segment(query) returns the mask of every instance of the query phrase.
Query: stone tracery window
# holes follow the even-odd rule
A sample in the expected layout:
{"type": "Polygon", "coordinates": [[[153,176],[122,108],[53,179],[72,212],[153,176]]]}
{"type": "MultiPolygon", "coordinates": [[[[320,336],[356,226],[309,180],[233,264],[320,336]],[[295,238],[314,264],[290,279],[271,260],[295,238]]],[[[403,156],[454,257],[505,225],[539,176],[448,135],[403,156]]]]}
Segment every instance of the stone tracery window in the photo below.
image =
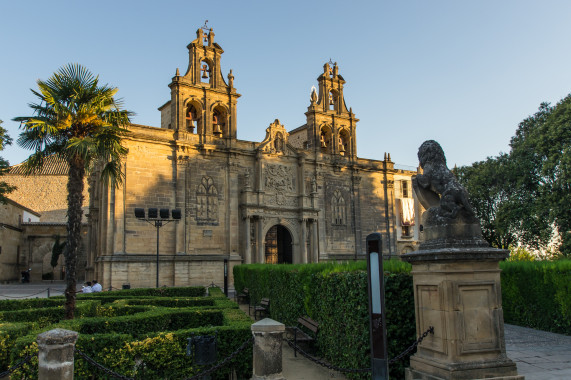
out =
{"type": "Polygon", "coordinates": [[[197,189],[197,222],[200,224],[207,224],[209,225],[218,224],[218,192],[211,177],[204,176],[201,181],[197,189]]]}
{"type": "Polygon", "coordinates": [[[332,203],[332,221],[334,225],[346,225],[346,204],[343,196],[339,190],[335,190],[331,201],[332,203]]]}

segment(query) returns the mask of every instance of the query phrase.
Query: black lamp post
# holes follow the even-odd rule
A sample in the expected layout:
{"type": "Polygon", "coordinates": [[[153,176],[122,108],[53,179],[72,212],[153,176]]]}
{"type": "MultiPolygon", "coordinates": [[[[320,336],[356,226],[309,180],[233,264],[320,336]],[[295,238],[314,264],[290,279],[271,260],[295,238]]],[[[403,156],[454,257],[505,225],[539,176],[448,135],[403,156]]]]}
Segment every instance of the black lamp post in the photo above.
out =
{"type": "Polygon", "coordinates": [[[155,226],[156,227],[157,235],[156,263],[157,264],[156,271],[156,287],[159,288],[159,229],[163,226],[171,222],[175,221],[179,221],[181,218],[181,209],[175,209],[171,210],[167,209],[160,209],[160,213],[157,208],[149,208],[148,210],[147,217],[145,217],[145,212],[144,208],[135,208],[135,216],[137,219],[145,221],[155,226]],[[168,217],[171,213],[172,218],[168,217]]]}

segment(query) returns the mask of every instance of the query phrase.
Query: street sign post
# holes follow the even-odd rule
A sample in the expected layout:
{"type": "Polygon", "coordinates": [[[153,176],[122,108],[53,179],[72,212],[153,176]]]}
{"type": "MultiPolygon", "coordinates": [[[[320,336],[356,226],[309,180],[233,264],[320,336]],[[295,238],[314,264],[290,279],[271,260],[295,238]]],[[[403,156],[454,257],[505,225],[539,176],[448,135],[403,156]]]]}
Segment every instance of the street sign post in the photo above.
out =
{"type": "Polygon", "coordinates": [[[385,317],[384,284],[383,268],[381,246],[381,235],[378,233],[373,233],[368,235],[366,239],[367,251],[368,291],[369,304],[371,357],[372,375],[372,380],[388,380],[388,359],[386,329],[385,317]]]}

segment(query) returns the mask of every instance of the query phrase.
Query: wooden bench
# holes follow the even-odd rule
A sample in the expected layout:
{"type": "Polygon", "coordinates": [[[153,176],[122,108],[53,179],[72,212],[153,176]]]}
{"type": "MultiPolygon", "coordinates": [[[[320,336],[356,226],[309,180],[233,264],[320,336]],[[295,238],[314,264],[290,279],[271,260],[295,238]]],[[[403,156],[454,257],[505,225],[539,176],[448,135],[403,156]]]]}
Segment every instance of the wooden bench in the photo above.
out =
{"type": "Polygon", "coordinates": [[[297,357],[297,346],[298,342],[312,342],[316,340],[319,327],[318,323],[307,316],[298,318],[297,320],[300,325],[310,331],[313,332],[314,336],[312,336],[304,332],[301,328],[296,327],[292,330],[294,330],[294,356],[297,357]]]}
{"type": "Polygon", "coordinates": [[[241,293],[237,293],[235,294],[235,298],[237,303],[241,303],[240,302],[241,299],[243,302],[247,299],[249,303],[249,290],[248,288],[244,288],[241,293]]]}
{"type": "Polygon", "coordinates": [[[262,298],[259,305],[255,306],[254,311],[254,316],[256,321],[257,319],[257,314],[260,313],[264,313],[266,316],[269,315],[270,302],[270,298],[262,298]]]}

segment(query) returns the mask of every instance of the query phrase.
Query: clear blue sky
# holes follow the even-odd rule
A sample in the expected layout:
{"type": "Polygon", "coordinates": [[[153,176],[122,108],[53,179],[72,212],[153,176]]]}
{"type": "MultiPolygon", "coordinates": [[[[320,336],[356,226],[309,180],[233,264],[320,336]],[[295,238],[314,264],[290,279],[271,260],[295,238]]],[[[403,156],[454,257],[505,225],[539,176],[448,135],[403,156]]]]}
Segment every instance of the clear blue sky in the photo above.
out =
{"type": "MultiPolygon", "coordinates": [[[[14,139],[20,133],[12,118],[29,114],[28,102],[35,101],[29,88],[35,88],[37,79],[46,79],[61,66],[73,62],[82,64],[100,76],[101,81],[118,87],[126,108],[137,113],[132,122],[159,127],[161,118],[157,108],[170,99],[168,84],[178,67],[184,72],[188,64],[187,44],[195,38],[195,32],[207,19],[225,53],[222,58],[223,76],[233,69],[236,89],[243,95],[238,102],[238,139],[261,141],[269,124],[277,117],[289,131],[303,124],[312,86],[329,58],[338,63],[341,75],[346,79],[345,100],[360,120],[357,126],[358,156],[382,160],[384,152],[390,152],[395,163],[416,166],[418,146],[427,138],[439,141],[447,154],[449,166],[466,165],[509,150],[509,141],[521,120],[534,113],[542,101],[556,102],[571,91],[571,1],[484,0],[462,1],[296,1],[126,1],[31,1],[21,0],[0,2],[0,118],[14,139]]],[[[29,154],[15,145],[0,153],[13,164],[23,161],[29,154]]]]}

